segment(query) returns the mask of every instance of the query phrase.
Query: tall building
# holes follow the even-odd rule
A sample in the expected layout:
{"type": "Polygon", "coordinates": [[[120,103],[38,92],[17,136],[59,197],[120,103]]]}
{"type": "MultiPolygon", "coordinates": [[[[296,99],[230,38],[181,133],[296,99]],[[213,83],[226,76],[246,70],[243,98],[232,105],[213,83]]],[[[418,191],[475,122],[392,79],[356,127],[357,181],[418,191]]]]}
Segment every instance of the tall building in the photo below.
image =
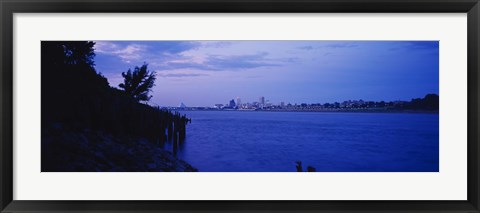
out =
{"type": "Polygon", "coordinates": [[[229,105],[230,108],[234,108],[235,106],[235,102],[232,98],[232,100],[230,100],[229,105]]]}
{"type": "Polygon", "coordinates": [[[263,105],[261,106],[265,105],[265,96],[264,98],[263,96],[259,98],[259,101],[260,105],[263,105]]]}
{"type": "Polygon", "coordinates": [[[236,106],[239,108],[241,108],[242,105],[240,97],[237,97],[236,100],[236,106]]]}

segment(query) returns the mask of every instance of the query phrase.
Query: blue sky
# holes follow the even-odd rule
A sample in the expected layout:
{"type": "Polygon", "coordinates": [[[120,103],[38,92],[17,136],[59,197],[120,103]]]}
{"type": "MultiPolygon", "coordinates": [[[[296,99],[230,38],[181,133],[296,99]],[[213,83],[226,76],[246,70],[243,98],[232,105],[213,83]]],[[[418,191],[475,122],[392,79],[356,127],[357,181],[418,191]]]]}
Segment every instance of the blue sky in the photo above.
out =
{"type": "Polygon", "coordinates": [[[144,63],[149,64],[149,70],[155,71],[157,75],[156,85],[153,89],[150,104],[162,106],[177,106],[182,102],[189,106],[211,106],[218,103],[223,104],[239,96],[243,102],[257,101],[261,95],[273,103],[320,103],[359,99],[378,101],[408,100],[424,96],[429,93],[439,93],[439,41],[434,41],[96,41],[95,50],[96,70],[106,77],[113,88],[123,81],[121,73],[144,63]]]}

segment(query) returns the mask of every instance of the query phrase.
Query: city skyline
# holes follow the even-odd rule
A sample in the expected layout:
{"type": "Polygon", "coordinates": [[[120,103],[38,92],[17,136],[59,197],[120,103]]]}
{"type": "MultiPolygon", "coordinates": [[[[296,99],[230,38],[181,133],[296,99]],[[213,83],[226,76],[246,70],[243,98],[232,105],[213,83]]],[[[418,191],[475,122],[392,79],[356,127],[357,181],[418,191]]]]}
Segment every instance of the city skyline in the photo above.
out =
{"type": "MultiPolygon", "coordinates": [[[[420,99],[424,97],[413,97],[407,100],[375,100],[357,99],[339,100],[331,102],[308,102],[294,103],[286,101],[273,102],[267,99],[263,96],[261,96],[256,100],[243,100],[237,96],[236,98],[232,98],[224,101],[224,103],[218,103],[202,106],[189,106],[182,102],[176,106],[161,106],[159,107],[176,108],[193,108],[197,107],[204,108],[230,108],[234,107],[239,108],[262,107],[278,106],[297,105],[314,105],[337,104],[341,105],[354,103],[357,104],[362,104],[370,102],[400,103],[404,102],[408,102],[415,99],[420,99]]],[[[428,95],[433,95],[438,96],[438,94],[432,94],[425,94],[428,95]]]]}
{"type": "Polygon", "coordinates": [[[243,102],[251,102],[263,96],[272,103],[321,103],[348,100],[395,101],[422,97],[430,93],[439,94],[438,69],[438,55],[439,47],[437,41],[96,41],[96,69],[106,77],[113,88],[123,81],[120,73],[141,65],[145,62],[149,64],[149,69],[157,73],[156,85],[153,89],[150,104],[161,106],[178,106],[182,103],[188,106],[211,106],[215,104],[223,104],[232,99],[236,101],[238,96],[243,102]]]}

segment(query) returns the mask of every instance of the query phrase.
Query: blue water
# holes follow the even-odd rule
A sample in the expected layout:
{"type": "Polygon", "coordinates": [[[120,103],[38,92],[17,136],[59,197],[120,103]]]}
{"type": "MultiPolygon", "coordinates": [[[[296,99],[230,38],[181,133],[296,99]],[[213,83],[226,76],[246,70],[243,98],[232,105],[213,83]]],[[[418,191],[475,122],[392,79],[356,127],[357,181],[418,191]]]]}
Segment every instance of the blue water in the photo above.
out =
{"type": "Polygon", "coordinates": [[[192,123],[187,125],[187,138],[178,151],[177,156],[203,172],[296,172],[295,161],[302,161],[303,167],[314,166],[318,172],[439,172],[439,114],[377,113],[303,112],[270,112],[248,111],[182,111],[192,119],[192,123]]]}

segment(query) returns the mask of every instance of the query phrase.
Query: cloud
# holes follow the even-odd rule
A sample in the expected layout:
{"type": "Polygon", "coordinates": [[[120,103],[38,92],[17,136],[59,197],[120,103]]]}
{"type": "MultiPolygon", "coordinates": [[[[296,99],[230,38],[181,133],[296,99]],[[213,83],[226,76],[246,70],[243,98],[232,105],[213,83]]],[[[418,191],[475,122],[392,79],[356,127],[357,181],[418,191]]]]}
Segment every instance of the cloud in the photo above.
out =
{"type": "Polygon", "coordinates": [[[279,64],[275,63],[271,60],[269,60],[265,57],[269,54],[265,52],[260,52],[260,53],[249,55],[225,56],[220,56],[218,55],[209,57],[206,62],[209,65],[218,69],[247,69],[260,67],[271,66],[279,66],[279,64]]]}
{"type": "Polygon", "coordinates": [[[287,58],[281,58],[277,60],[290,63],[296,63],[300,61],[300,58],[298,57],[289,57],[287,58]]]}
{"type": "MultiPolygon", "coordinates": [[[[155,70],[159,72],[184,69],[202,71],[236,71],[253,69],[263,67],[272,67],[281,66],[290,63],[295,63],[299,61],[298,56],[290,57],[274,57],[269,53],[265,51],[252,52],[247,50],[247,53],[231,53],[231,47],[234,42],[224,41],[98,41],[96,47],[97,57],[103,60],[111,62],[108,66],[104,64],[96,67],[100,70],[126,70],[135,66],[139,66],[145,62],[149,64],[149,69],[155,70]]],[[[163,77],[175,77],[172,75],[163,77]]]]}
{"type": "Polygon", "coordinates": [[[282,65],[274,59],[267,59],[268,53],[264,52],[259,52],[261,53],[246,55],[232,55],[228,56],[222,55],[210,55],[206,57],[204,61],[199,63],[193,62],[167,62],[163,68],[164,70],[179,69],[184,69],[188,68],[193,69],[215,71],[228,71],[249,69],[261,67],[276,66],[282,65]]]}
{"type": "Polygon", "coordinates": [[[137,45],[133,44],[135,45],[129,45],[123,49],[121,49],[117,51],[112,52],[112,54],[116,55],[122,59],[124,61],[128,63],[133,60],[139,60],[143,57],[142,56],[146,49],[146,46],[141,45],[137,45]]]}
{"type": "Polygon", "coordinates": [[[142,41],[140,45],[139,42],[119,41],[97,41],[95,47],[95,52],[97,53],[119,57],[122,61],[127,63],[145,61],[149,61],[158,57],[159,55],[163,57],[168,57],[168,55],[172,55],[177,54],[193,49],[200,47],[202,45],[198,42],[184,41],[142,41]]]}
{"type": "Polygon", "coordinates": [[[107,53],[109,52],[117,49],[120,48],[117,44],[111,42],[101,41],[96,41],[95,44],[95,52],[100,53],[107,53]]]}
{"type": "Polygon", "coordinates": [[[305,50],[312,50],[315,48],[312,46],[300,46],[302,47],[298,47],[298,49],[305,50]]]}
{"type": "Polygon", "coordinates": [[[150,51],[151,49],[153,53],[176,54],[177,54],[194,49],[200,48],[202,46],[201,42],[193,41],[150,41],[146,42],[141,42],[149,46],[150,51]],[[153,51],[153,50],[157,50],[158,51],[153,51]]]}
{"type": "Polygon", "coordinates": [[[339,42],[341,43],[336,43],[328,44],[322,47],[333,48],[354,48],[359,46],[360,45],[348,42],[339,42]]]}
{"type": "Polygon", "coordinates": [[[143,45],[135,44],[130,44],[125,46],[119,45],[115,43],[109,42],[96,42],[95,48],[95,52],[97,53],[109,55],[113,55],[119,57],[123,61],[129,63],[133,60],[140,60],[147,49],[147,46],[143,45]]]}
{"type": "Polygon", "coordinates": [[[438,41],[410,41],[412,42],[407,42],[405,43],[407,47],[409,47],[411,49],[437,49],[439,47],[438,43],[439,45],[438,41]]]}
{"type": "Polygon", "coordinates": [[[217,71],[218,69],[213,67],[209,65],[204,63],[188,62],[167,62],[163,65],[159,65],[159,69],[162,70],[170,70],[183,69],[187,69],[204,70],[217,71]]]}
{"type": "Polygon", "coordinates": [[[319,46],[315,46],[311,45],[297,47],[297,49],[308,51],[316,50],[321,49],[332,49],[349,48],[355,48],[359,46],[358,44],[350,42],[333,42],[335,43],[329,42],[325,42],[328,44],[322,44],[320,41],[319,45],[320,44],[319,46]]]}
{"type": "Polygon", "coordinates": [[[320,43],[318,43],[322,45],[318,46],[314,46],[310,45],[297,47],[297,49],[309,51],[311,50],[322,49],[330,49],[349,48],[353,48],[358,47],[358,44],[350,42],[339,42],[331,43],[333,42],[328,42],[328,44],[324,44],[320,43]]]}
{"type": "Polygon", "coordinates": [[[210,75],[205,74],[189,73],[175,73],[163,74],[161,73],[156,75],[162,77],[167,78],[174,77],[174,78],[191,77],[208,76],[210,75]]]}
{"type": "Polygon", "coordinates": [[[391,51],[402,51],[407,50],[405,51],[412,50],[426,50],[430,51],[431,50],[436,52],[439,48],[439,42],[437,41],[403,41],[401,42],[396,42],[397,45],[391,48],[388,49],[391,51]]]}
{"type": "Polygon", "coordinates": [[[200,42],[202,47],[211,48],[224,48],[228,47],[232,45],[232,42],[224,41],[203,41],[205,42],[200,42]]]}

